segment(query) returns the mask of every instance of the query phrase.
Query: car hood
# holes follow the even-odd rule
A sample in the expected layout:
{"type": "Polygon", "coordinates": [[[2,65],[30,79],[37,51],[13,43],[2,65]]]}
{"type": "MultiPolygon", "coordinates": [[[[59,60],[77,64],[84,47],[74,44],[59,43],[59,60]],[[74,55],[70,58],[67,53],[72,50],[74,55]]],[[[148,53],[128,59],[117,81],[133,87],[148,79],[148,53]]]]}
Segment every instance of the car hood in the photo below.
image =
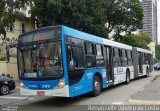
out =
{"type": "Polygon", "coordinates": [[[0,81],[11,81],[13,79],[5,76],[1,76],[3,77],[0,77],[0,81]]]}

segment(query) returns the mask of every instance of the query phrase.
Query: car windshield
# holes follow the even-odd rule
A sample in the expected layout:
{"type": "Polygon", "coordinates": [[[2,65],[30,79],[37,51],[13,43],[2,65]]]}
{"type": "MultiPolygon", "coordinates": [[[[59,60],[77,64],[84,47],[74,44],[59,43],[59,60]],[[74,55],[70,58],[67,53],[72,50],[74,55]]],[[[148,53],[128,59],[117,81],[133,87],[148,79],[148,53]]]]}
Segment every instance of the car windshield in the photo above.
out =
{"type": "Polygon", "coordinates": [[[37,78],[54,77],[58,77],[62,76],[63,73],[61,72],[63,71],[62,68],[61,51],[61,46],[60,42],[49,42],[51,43],[46,43],[35,45],[22,47],[18,49],[18,54],[19,70],[19,74],[20,78],[37,78]]]}

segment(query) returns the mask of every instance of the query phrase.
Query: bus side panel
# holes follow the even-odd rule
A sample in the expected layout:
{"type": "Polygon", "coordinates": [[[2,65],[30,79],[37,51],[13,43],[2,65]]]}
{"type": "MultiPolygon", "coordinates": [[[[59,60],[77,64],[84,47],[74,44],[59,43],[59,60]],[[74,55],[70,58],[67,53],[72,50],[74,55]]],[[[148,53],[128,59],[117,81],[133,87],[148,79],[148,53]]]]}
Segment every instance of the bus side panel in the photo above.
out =
{"type": "Polygon", "coordinates": [[[126,69],[128,68],[124,67],[115,67],[114,70],[114,84],[116,84],[124,82],[126,79],[126,69]]]}
{"type": "Polygon", "coordinates": [[[95,74],[96,73],[98,72],[102,78],[102,87],[105,88],[109,85],[106,84],[108,83],[106,77],[106,70],[104,69],[90,69],[85,71],[83,76],[82,77],[80,81],[74,84],[69,87],[69,96],[72,97],[87,93],[88,92],[94,91],[93,90],[93,78],[95,74]]]}

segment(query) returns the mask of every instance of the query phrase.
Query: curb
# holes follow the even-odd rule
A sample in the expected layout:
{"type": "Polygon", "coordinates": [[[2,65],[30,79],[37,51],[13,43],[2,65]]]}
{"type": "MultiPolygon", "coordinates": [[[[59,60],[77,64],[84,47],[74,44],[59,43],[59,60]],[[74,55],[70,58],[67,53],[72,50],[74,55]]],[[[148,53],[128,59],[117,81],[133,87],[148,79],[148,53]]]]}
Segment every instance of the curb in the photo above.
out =
{"type": "Polygon", "coordinates": [[[139,100],[130,98],[130,99],[127,101],[131,103],[144,104],[156,105],[160,105],[160,101],[148,100],[139,100]]]}

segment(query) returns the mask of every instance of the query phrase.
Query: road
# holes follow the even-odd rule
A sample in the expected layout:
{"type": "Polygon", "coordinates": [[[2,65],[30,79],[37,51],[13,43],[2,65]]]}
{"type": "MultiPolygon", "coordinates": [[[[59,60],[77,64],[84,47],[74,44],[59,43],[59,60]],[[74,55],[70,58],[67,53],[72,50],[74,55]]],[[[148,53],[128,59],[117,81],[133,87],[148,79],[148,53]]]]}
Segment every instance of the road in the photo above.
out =
{"type": "MultiPolygon", "coordinates": [[[[98,97],[92,97],[88,94],[87,94],[72,98],[68,98],[52,97],[33,97],[21,96],[19,93],[19,88],[17,88],[8,95],[2,96],[0,96],[0,105],[8,104],[9,105],[16,105],[25,106],[25,108],[29,108],[34,109],[34,108],[38,110],[52,111],[60,110],[65,110],[69,109],[70,106],[81,105],[107,105],[105,104],[114,105],[125,105],[134,104],[129,102],[130,97],[138,91],[141,91],[146,85],[150,83],[150,82],[154,77],[156,75],[160,74],[160,72],[158,71],[156,71],[152,73],[150,77],[146,78],[142,78],[134,80],[133,80],[128,84],[126,85],[122,84],[111,87],[104,90],[103,91],[98,97]]],[[[32,111],[31,109],[30,111],[32,111]]]]}

